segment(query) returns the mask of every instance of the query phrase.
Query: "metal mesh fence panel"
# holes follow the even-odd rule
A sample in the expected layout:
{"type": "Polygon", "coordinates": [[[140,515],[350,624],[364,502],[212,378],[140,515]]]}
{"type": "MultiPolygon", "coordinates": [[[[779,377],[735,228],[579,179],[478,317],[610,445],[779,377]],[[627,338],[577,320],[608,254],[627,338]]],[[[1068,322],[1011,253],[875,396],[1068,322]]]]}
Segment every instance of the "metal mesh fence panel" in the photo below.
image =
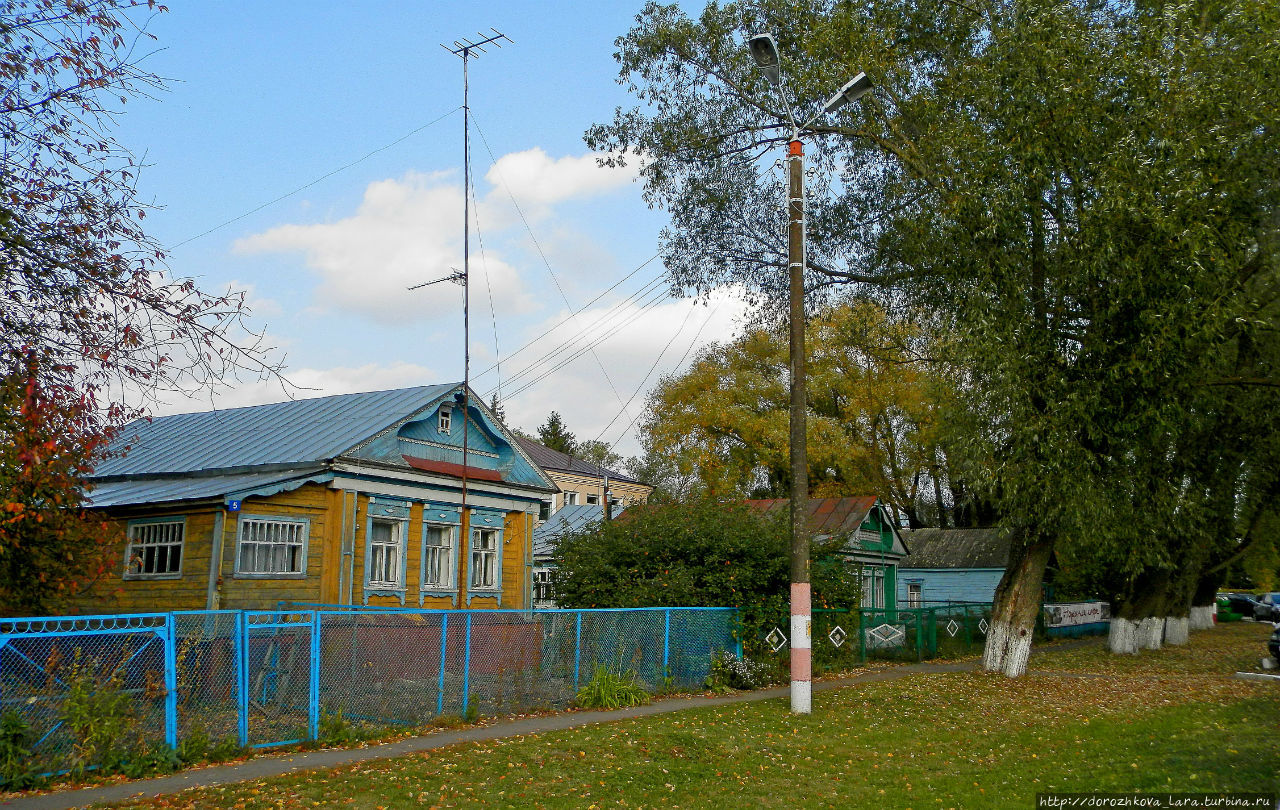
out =
{"type": "Polygon", "coordinates": [[[661,685],[664,674],[662,670],[665,618],[662,610],[649,609],[623,610],[583,611],[582,619],[580,682],[586,683],[598,667],[617,673],[634,672],[638,683],[652,693],[661,685]]]}
{"type": "Polygon", "coordinates": [[[320,710],[323,715],[338,715],[357,726],[422,725],[439,714],[442,694],[441,673],[447,670],[442,654],[442,642],[447,642],[447,623],[442,613],[323,612],[319,614],[320,638],[320,710]]]}
{"type": "Polygon", "coordinates": [[[53,774],[93,768],[104,762],[118,762],[166,743],[165,703],[168,626],[164,615],[141,616],[0,620],[0,713],[12,714],[22,729],[22,745],[30,751],[29,766],[37,774],[53,774]]]}
{"type": "Polygon", "coordinates": [[[252,611],[244,614],[245,647],[243,651],[244,671],[242,683],[246,693],[241,702],[241,711],[247,713],[248,743],[254,747],[280,745],[310,738],[312,613],[306,612],[252,611]]]}
{"type": "Polygon", "coordinates": [[[229,741],[240,742],[238,691],[238,613],[234,611],[202,611],[173,613],[177,732],[178,740],[187,742],[193,751],[225,744],[229,741]]]}
{"type": "Polygon", "coordinates": [[[666,675],[672,688],[697,689],[704,685],[709,674],[712,657],[719,651],[736,651],[737,642],[734,636],[735,610],[702,610],[672,608],[665,612],[668,617],[666,675]]]}
{"type": "Polygon", "coordinates": [[[472,696],[468,704],[481,714],[501,714],[532,709],[550,708],[561,703],[564,697],[562,685],[544,683],[541,676],[543,643],[542,620],[538,614],[503,612],[472,612],[469,686],[472,696]]]}

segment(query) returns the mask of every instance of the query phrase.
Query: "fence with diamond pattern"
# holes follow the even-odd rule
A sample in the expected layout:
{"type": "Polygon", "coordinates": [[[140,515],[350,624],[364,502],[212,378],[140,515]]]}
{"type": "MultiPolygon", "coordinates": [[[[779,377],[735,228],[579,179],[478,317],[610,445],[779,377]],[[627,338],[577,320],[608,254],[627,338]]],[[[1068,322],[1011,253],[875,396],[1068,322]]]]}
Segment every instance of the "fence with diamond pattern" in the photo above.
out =
{"type": "MultiPolygon", "coordinates": [[[[937,606],[889,609],[815,609],[813,613],[812,634],[813,662],[815,673],[836,672],[862,664],[869,660],[919,660],[956,657],[979,653],[985,643],[991,612],[990,604],[966,603],[951,603],[937,606]]],[[[772,656],[780,667],[784,665],[789,651],[789,625],[782,615],[778,621],[767,628],[753,649],[772,656]]]]}
{"type": "Polygon", "coordinates": [[[198,611],[102,616],[0,619],[0,732],[30,754],[27,764],[33,773],[49,775],[125,761],[179,746],[269,747],[318,738],[326,716],[359,726],[420,725],[442,715],[497,714],[566,707],[599,666],[635,674],[645,688],[701,688],[716,651],[737,649],[733,608],[672,608],[530,611],[454,611],[283,605],[277,611],[198,611]]]}

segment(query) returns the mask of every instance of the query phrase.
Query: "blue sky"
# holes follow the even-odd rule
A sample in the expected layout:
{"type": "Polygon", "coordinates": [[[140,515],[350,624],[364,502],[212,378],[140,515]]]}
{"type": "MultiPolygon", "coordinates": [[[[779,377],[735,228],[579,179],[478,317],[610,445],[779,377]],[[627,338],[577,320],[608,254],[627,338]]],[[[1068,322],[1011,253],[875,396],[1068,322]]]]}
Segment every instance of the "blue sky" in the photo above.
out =
{"type": "MultiPolygon", "coordinates": [[[[283,352],[298,397],[462,379],[461,288],[446,283],[411,292],[405,287],[446,274],[462,264],[462,91],[460,59],[439,46],[497,28],[515,41],[471,60],[473,224],[472,241],[472,387],[486,395],[498,386],[498,372],[482,373],[500,359],[508,421],[531,430],[556,409],[580,438],[603,438],[629,453],[637,447],[624,428],[641,410],[645,389],[708,341],[732,336],[743,306],[727,295],[700,306],[682,300],[628,299],[663,272],[654,260],[611,292],[605,291],[654,256],[664,216],[646,209],[630,171],[599,169],[581,139],[586,128],[632,102],[615,80],[614,39],[628,30],[641,3],[513,3],[325,2],[177,3],[150,24],[159,41],[143,65],[168,79],[168,92],[130,102],[115,134],[148,164],[140,179],[141,195],[161,208],[146,219],[151,233],[169,248],[172,273],[195,276],[206,290],[246,290],[257,327],[283,352]],[[625,322],[612,337],[586,352],[587,339],[625,322]],[[605,296],[569,321],[565,318],[603,292],[605,296]],[[257,207],[305,186],[301,191],[245,217],[257,207]],[[546,334],[537,344],[512,357],[527,341],[546,334]],[[623,417],[623,403],[642,388],[623,417]]],[[[156,411],[166,413],[276,401],[287,397],[278,384],[241,380],[216,396],[168,397],[156,411]]]]}

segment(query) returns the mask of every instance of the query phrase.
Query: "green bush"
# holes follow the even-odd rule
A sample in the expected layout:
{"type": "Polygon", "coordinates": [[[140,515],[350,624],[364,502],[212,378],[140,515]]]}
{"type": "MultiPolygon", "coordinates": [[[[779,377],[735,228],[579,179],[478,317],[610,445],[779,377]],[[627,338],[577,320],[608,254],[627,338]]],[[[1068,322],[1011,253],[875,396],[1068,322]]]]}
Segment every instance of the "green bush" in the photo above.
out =
{"type": "Polygon", "coordinates": [[[647,704],[651,697],[640,684],[636,682],[636,674],[633,670],[625,673],[615,672],[604,666],[597,666],[591,680],[578,691],[574,702],[580,708],[608,710],[647,704]]]}
{"type": "Polygon", "coordinates": [[[134,701],[123,688],[122,675],[117,669],[100,678],[95,674],[96,662],[83,660],[77,655],[66,678],[67,690],[63,700],[61,720],[72,738],[71,771],[77,775],[94,766],[111,773],[121,767],[138,746],[129,744],[136,726],[134,701]]]}
{"type": "Polygon", "coordinates": [[[40,781],[31,760],[31,744],[30,725],[16,709],[9,709],[0,716],[0,789],[9,790],[20,790],[33,786],[40,781]]]}

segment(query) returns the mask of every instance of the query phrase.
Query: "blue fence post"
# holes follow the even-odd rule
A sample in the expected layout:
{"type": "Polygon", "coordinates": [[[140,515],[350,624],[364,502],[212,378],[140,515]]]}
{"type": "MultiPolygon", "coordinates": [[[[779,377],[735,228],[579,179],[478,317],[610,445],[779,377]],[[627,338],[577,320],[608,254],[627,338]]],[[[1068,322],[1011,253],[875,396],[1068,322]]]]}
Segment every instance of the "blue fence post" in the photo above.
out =
{"type": "Polygon", "coordinates": [[[743,635],[745,631],[745,625],[742,619],[740,609],[734,608],[730,614],[730,618],[731,626],[736,625],[737,629],[735,641],[735,651],[738,658],[743,658],[744,654],[744,648],[743,635]]]}
{"type": "Polygon", "coordinates": [[[322,614],[318,611],[312,611],[312,622],[310,642],[310,668],[309,725],[309,739],[314,740],[319,739],[320,705],[320,672],[321,636],[322,614]]]}
{"type": "Polygon", "coordinates": [[[235,629],[233,641],[236,671],[237,694],[238,735],[240,747],[247,747],[249,738],[248,729],[248,709],[249,705],[248,682],[248,629],[246,612],[242,610],[236,614],[235,629]]]}
{"type": "Polygon", "coordinates": [[[463,673],[462,690],[462,707],[461,711],[464,718],[467,715],[469,703],[469,673],[471,653],[472,633],[472,613],[468,611],[466,615],[465,630],[464,667],[463,673]]]}
{"type": "Polygon", "coordinates": [[[579,688],[579,678],[581,654],[582,616],[582,612],[580,609],[576,614],[575,646],[574,663],[574,686],[575,696],[579,688]]]}
{"type": "Polygon", "coordinates": [[[175,619],[173,613],[169,611],[166,615],[165,631],[163,639],[164,643],[165,713],[165,745],[171,749],[177,749],[177,685],[176,636],[175,619]]]}
{"type": "Polygon", "coordinates": [[[448,614],[446,613],[441,615],[440,650],[440,660],[437,703],[437,716],[443,715],[443,707],[445,683],[445,676],[447,661],[447,646],[448,614]]]}
{"type": "Polygon", "coordinates": [[[662,672],[662,678],[668,677],[670,642],[671,609],[667,608],[665,612],[662,672]]]}

